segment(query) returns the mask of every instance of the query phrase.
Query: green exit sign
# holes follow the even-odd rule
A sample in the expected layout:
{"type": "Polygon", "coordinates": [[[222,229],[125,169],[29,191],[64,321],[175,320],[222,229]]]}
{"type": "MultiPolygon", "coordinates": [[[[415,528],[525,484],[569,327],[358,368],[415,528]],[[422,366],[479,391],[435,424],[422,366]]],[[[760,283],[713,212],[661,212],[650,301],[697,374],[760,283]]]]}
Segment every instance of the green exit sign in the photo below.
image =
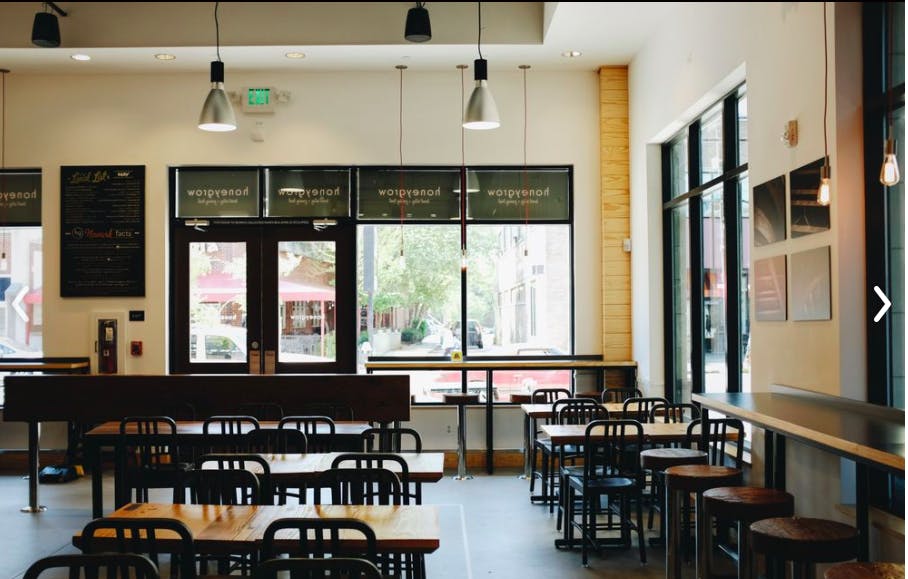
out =
{"type": "Polygon", "coordinates": [[[273,97],[274,91],[273,87],[248,87],[244,89],[245,95],[242,104],[243,111],[247,113],[273,113],[273,97]]]}

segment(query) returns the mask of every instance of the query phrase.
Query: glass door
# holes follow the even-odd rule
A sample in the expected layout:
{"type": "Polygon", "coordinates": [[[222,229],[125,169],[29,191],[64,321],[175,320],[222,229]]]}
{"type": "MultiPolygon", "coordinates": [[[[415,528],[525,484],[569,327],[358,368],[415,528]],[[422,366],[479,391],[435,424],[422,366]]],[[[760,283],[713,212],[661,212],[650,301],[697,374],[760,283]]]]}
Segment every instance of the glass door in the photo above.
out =
{"type": "Polygon", "coordinates": [[[354,268],[352,228],[340,225],[319,231],[303,226],[263,226],[213,226],[207,229],[186,228],[175,232],[174,279],[172,296],[171,371],[178,373],[290,373],[355,371],[354,268]]]}

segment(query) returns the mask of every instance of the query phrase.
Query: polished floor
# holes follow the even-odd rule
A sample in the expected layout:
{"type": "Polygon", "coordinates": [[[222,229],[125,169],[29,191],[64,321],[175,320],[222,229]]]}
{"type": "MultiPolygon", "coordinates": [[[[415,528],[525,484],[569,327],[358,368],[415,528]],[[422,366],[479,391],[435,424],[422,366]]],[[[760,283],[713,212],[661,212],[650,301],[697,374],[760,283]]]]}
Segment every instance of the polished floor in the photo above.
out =
{"type": "MultiPolygon", "coordinates": [[[[527,481],[518,479],[516,472],[507,471],[488,476],[478,474],[472,481],[455,481],[448,477],[436,484],[424,485],[424,503],[440,505],[441,548],[427,558],[429,579],[476,579],[484,577],[527,579],[610,577],[653,579],[664,576],[664,548],[647,548],[648,564],[640,565],[637,549],[611,549],[592,556],[588,568],[581,567],[579,551],[561,551],[554,548],[556,534],[554,519],[543,506],[529,504],[527,481]]],[[[40,502],[49,508],[46,512],[36,515],[20,513],[19,509],[27,503],[27,482],[20,475],[2,474],[0,482],[0,579],[21,577],[28,565],[37,559],[55,553],[76,552],[70,542],[72,535],[90,519],[90,486],[88,477],[60,485],[41,485],[39,491],[40,502]]],[[[112,504],[112,487],[110,477],[105,477],[105,506],[112,504]]]]}

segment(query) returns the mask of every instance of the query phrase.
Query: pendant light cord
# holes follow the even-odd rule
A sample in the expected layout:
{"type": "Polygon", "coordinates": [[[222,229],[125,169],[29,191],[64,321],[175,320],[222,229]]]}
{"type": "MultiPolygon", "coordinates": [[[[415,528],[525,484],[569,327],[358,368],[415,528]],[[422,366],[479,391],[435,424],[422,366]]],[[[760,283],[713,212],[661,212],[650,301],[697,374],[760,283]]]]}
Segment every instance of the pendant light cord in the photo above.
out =
{"type": "Polygon", "coordinates": [[[403,121],[403,74],[407,66],[403,65],[397,65],[396,67],[399,71],[399,170],[399,189],[398,193],[399,199],[400,221],[400,256],[404,256],[404,221],[405,217],[404,198],[404,176],[403,153],[403,132],[404,128],[403,121]]]}
{"type": "Polygon", "coordinates": [[[893,53],[894,49],[893,42],[894,27],[893,22],[893,2],[886,2],[887,10],[886,16],[887,26],[887,36],[886,69],[885,90],[887,94],[886,123],[886,139],[892,139],[892,117],[894,88],[892,85],[892,69],[893,53]]]}
{"type": "Polygon", "coordinates": [[[527,156],[528,132],[528,117],[527,94],[527,70],[531,67],[528,65],[520,65],[523,75],[523,154],[523,188],[525,216],[525,237],[524,256],[528,256],[528,249],[527,245],[529,240],[529,216],[530,212],[529,205],[527,156]]]}
{"type": "Polygon", "coordinates": [[[828,137],[827,133],[828,101],[828,51],[827,28],[827,14],[826,7],[827,3],[823,1],[823,22],[824,44],[824,132],[824,163],[828,165],[828,137]]]}
{"type": "Polygon", "coordinates": [[[481,2],[477,2],[478,14],[478,35],[477,44],[479,59],[482,59],[481,46],[482,19],[481,2]]]}
{"type": "Polygon", "coordinates": [[[217,58],[218,62],[221,62],[219,47],[219,21],[218,16],[219,2],[215,2],[215,14],[216,36],[216,48],[217,58]]]}
{"type": "MultiPolygon", "coordinates": [[[[461,199],[460,205],[461,211],[461,244],[462,260],[466,255],[466,203],[469,181],[467,177],[465,165],[465,131],[462,122],[460,127],[461,137],[461,185],[460,189],[461,199]]],[[[467,65],[462,64],[457,66],[460,71],[460,81],[461,95],[460,114],[463,114],[465,99],[465,72],[467,65]]]]}
{"type": "Polygon", "coordinates": [[[6,77],[9,71],[3,70],[2,73],[2,138],[0,138],[0,168],[5,168],[5,152],[6,130],[7,125],[6,110],[7,99],[6,90],[6,77]]]}

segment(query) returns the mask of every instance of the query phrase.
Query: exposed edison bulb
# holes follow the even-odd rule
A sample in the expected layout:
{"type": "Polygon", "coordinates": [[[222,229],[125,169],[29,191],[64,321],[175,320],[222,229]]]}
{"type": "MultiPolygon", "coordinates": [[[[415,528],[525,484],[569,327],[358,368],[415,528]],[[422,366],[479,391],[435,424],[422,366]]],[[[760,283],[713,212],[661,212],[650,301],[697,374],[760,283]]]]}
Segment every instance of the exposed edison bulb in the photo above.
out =
{"type": "Polygon", "coordinates": [[[401,247],[398,258],[398,264],[401,269],[406,268],[406,260],[404,252],[403,247],[401,247]]]}
{"type": "Polygon", "coordinates": [[[828,165],[824,164],[821,168],[820,173],[820,183],[817,195],[817,202],[823,206],[828,206],[830,203],[831,194],[830,175],[830,169],[828,165]]]}
{"type": "Polygon", "coordinates": [[[899,183],[900,179],[900,174],[898,166],[898,161],[896,155],[895,140],[890,138],[885,140],[883,162],[881,167],[880,176],[880,181],[884,186],[891,187],[899,183]]]}
{"type": "Polygon", "coordinates": [[[461,269],[462,271],[466,271],[468,266],[468,260],[467,251],[464,247],[464,249],[462,249],[461,262],[461,269]]]}

